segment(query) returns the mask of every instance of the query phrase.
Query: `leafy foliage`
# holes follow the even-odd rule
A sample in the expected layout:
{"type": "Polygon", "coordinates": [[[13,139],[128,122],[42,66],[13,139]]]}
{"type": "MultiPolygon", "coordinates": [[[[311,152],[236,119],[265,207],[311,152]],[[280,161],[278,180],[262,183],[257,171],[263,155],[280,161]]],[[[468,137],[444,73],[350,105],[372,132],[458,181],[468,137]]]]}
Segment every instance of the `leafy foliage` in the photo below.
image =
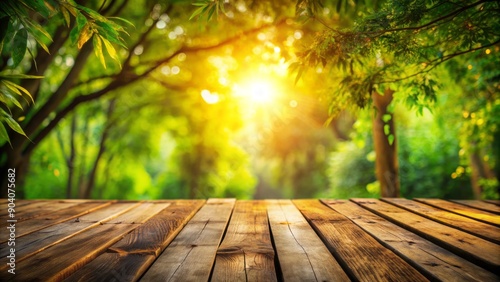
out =
{"type": "MultiPolygon", "coordinates": [[[[498,22],[490,20],[498,17],[498,3],[487,1],[464,1],[459,5],[446,1],[386,1],[377,12],[367,13],[356,22],[352,28],[344,29],[327,26],[310,47],[298,54],[297,69],[305,67],[329,64],[346,73],[346,78],[341,82],[342,88],[334,95],[349,95],[351,101],[363,108],[368,101],[367,94],[375,85],[401,83],[404,87],[418,89],[418,93],[431,102],[435,100],[436,82],[428,77],[428,73],[440,64],[461,55],[488,48],[500,42],[499,35],[495,32],[499,27],[498,22]]],[[[412,95],[409,99],[421,101],[412,95]]]]}
{"type": "MultiPolygon", "coordinates": [[[[73,19],[76,23],[70,32],[73,43],[80,49],[89,40],[93,38],[95,55],[99,57],[102,65],[106,67],[103,44],[112,59],[119,63],[118,55],[112,43],[125,47],[123,40],[119,33],[126,33],[124,27],[105,17],[93,10],[78,4],[72,0],[67,1],[49,0],[24,0],[20,1],[1,1],[0,6],[0,24],[2,28],[0,35],[0,53],[8,58],[7,65],[9,69],[16,70],[25,57],[27,51],[34,61],[36,47],[29,41],[33,39],[45,52],[50,53],[46,41],[52,41],[52,37],[46,29],[39,24],[38,20],[30,14],[34,13],[45,21],[61,15],[68,29],[72,24],[73,19]]],[[[0,76],[0,100],[9,110],[13,105],[21,109],[21,105],[13,94],[30,97],[31,102],[34,102],[32,95],[23,87],[16,83],[14,79],[38,79],[43,77],[38,76],[19,74],[5,71],[5,61],[3,63],[4,70],[0,76]]],[[[1,109],[0,121],[1,127],[0,143],[6,141],[11,142],[3,124],[7,124],[11,129],[20,134],[26,135],[16,120],[14,120],[11,114],[1,109]]],[[[120,18],[116,18],[129,24],[132,23],[120,18]]]]}
{"type": "MultiPolygon", "coordinates": [[[[461,48],[458,43],[478,35],[467,37],[455,29],[466,14],[473,18],[482,13],[494,16],[495,11],[465,10],[430,26],[410,30],[461,7],[445,2],[389,1],[382,5],[379,1],[328,0],[232,1],[165,1],[158,3],[147,0],[88,2],[83,7],[67,1],[26,1],[35,4],[53,3],[46,17],[31,10],[28,15],[53,37],[53,43],[43,33],[37,34],[52,54],[48,55],[27,30],[27,42],[21,30],[15,44],[28,43],[18,66],[7,74],[45,75],[41,81],[19,76],[6,79],[27,91],[7,83],[2,86],[10,96],[2,99],[3,109],[34,142],[16,133],[11,151],[7,143],[0,149],[0,165],[16,167],[22,161],[31,165],[25,184],[27,197],[81,197],[112,198],[267,197],[377,197],[379,184],[374,181],[374,154],[370,137],[372,110],[359,110],[369,104],[372,90],[382,93],[388,88],[395,90],[395,101],[410,106],[411,115],[391,104],[390,114],[383,116],[387,138],[392,139],[388,125],[395,116],[401,137],[398,143],[404,196],[468,196],[459,187],[468,187],[472,169],[467,166],[467,152],[479,147],[483,160],[494,167],[498,159],[494,144],[498,144],[497,69],[492,62],[499,60],[497,46],[472,45],[461,48]],[[272,103],[260,105],[235,94],[243,88],[252,86],[241,82],[254,77],[272,79],[278,86],[272,103]],[[347,112],[356,117],[356,134],[350,134],[353,121],[339,122],[336,115],[347,112]],[[287,77],[286,67],[301,74],[293,86],[294,77],[287,77]],[[121,23],[138,27],[125,37],[121,23]],[[49,59],[48,65],[26,58],[31,51],[31,57],[49,59]],[[462,128],[460,149],[458,144],[458,127],[462,128]],[[449,68],[458,81],[447,77],[449,68]],[[431,108],[435,119],[427,121],[431,108]],[[331,125],[323,125],[329,114],[331,125]],[[445,41],[456,38],[457,42],[450,44],[445,41]],[[437,124],[438,116],[447,116],[437,124]]],[[[482,179],[489,197],[495,197],[494,179],[482,179]]],[[[5,51],[11,41],[3,51],[4,69],[12,67],[13,56],[5,51]]],[[[5,122],[0,131],[2,137],[16,132],[5,122]]],[[[478,21],[483,27],[489,23],[478,21]]]]}

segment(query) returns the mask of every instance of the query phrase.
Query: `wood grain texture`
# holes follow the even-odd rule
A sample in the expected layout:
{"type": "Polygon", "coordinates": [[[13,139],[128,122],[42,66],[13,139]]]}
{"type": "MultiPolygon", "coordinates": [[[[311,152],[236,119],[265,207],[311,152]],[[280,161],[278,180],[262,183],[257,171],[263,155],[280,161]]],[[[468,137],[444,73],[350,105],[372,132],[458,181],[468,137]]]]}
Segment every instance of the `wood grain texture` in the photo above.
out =
{"type": "Polygon", "coordinates": [[[500,227],[500,216],[495,214],[484,211],[479,210],[475,208],[470,207],[440,199],[414,199],[417,201],[451,212],[458,214],[478,220],[486,223],[495,225],[500,227]]]}
{"type": "Polygon", "coordinates": [[[225,237],[217,252],[215,264],[212,277],[212,281],[277,281],[276,272],[274,262],[274,251],[271,240],[268,223],[266,205],[264,201],[237,201],[225,237]]]}
{"type": "Polygon", "coordinates": [[[398,256],[369,235],[362,229],[347,218],[331,209],[317,200],[294,200],[293,202],[298,208],[309,222],[313,226],[329,249],[350,276],[352,280],[365,281],[428,281],[428,279],[398,256]]]}
{"type": "MultiPolygon", "coordinates": [[[[48,201],[37,201],[18,207],[16,203],[15,212],[15,217],[18,222],[21,222],[33,218],[40,216],[43,216],[62,209],[77,205],[77,203],[70,203],[56,202],[56,203],[48,201]]],[[[7,219],[8,211],[7,209],[2,209],[0,216],[0,225],[1,227],[5,226],[5,220],[7,219]]]]}
{"type": "Polygon", "coordinates": [[[221,241],[235,203],[235,199],[209,199],[206,203],[187,224],[179,234],[162,253],[155,262],[142,277],[140,281],[192,281],[196,282],[201,281],[208,281],[210,276],[215,259],[216,253],[221,241]]]}
{"type": "Polygon", "coordinates": [[[485,202],[499,206],[500,206],[500,200],[482,200],[485,202]]]}
{"type": "MultiPolygon", "coordinates": [[[[42,207],[50,204],[50,202],[48,201],[34,200],[30,201],[24,200],[15,200],[14,204],[16,204],[14,208],[16,213],[16,217],[18,217],[20,221],[22,216],[22,213],[31,210],[33,210],[33,207],[37,207],[35,209],[39,208],[43,208],[42,207]]],[[[2,199],[2,203],[1,204],[2,210],[0,210],[0,220],[4,221],[5,220],[7,219],[8,211],[8,200],[6,199],[2,199]]],[[[53,207],[51,208],[55,208],[57,207],[53,207]]]]}
{"type": "MultiPolygon", "coordinates": [[[[88,229],[112,219],[138,205],[140,204],[137,202],[133,203],[116,203],[82,216],[77,219],[71,219],[65,222],[45,228],[22,237],[16,238],[16,258],[17,262],[21,261],[56,244],[60,243],[88,229]]],[[[1,246],[0,256],[3,257],[8,255],[9,251],[6,243],[2,243],[1,246]]],[[[7,265],[0,265],[0,271],[7,269],[7,265]]]]}
{"type": "Polygon", "coordinates": [[[75,219],[96,210],[109,206],[112,202],[90,202],[79,204],[69,207],[41,216],[36,217],[23,222],[23,224],[19,224],[18,233],[18,237],[20,237],[42,229],[68,220],[75,219]]]}
{"type": "Polygon", "coordinates": [[[156,258],[174,238],[189,220],[205,202],[204,200],[181,200],[174,201],[166,208],[151,218],[145,223],[128,234],[124,238],[108,248],[106,252],[102,254],[71,275],[66,281],[111,281],[119,278],[119,281],[137,281],[156,258]],[[106,271],[110,269],[114,271],[106,271]]]}
{"type": "Polygon", "coordinates": [[[376,199],[350,199],[367,209],[431,241],[495,273],[499,271],[500,261],[500,246],[491,242],[456,229],[436,222],[415,214],[403,209],[376,199]]]}
{"type": "Polygon", "coordinates": [[[495,226],[478,221],[458,214],[447,212],[441,209],[415,201],[401,198],[384,198],[382,200],[427,218],[446,225],[466,232],[478,237],[488,240],[497,244],[500,244],[500,228],[495,226]]]}
{"type": "Polygon", "coordinates": [[[431,280],[450,281],[498,281],[500,277],[466,260],[443,248],[374,214],[352,202],[345,200],[322,200],[331,208],[347,217],[380,242],[392,250],[416,268],[431,280]]]}
{"type": "Polygon", "coordinates": [[[453,202],[472,207],[478,209],[482,210],[499,215],[500,215],[500,206],[499,206],[495,204],[483,201],[477,200],[450,200],[453,202]]]}
{"type": "Polygon", "coordinates": [[[14,276],[6,272],[0,272],[0,281],[58,281],[67,277],[75,271],[92,260],[112,245],[124,237],[128,233],[138,227],[144,222],[170,204],[163,204],[143,203],[135,208],[119,216],[64,241],[64,244],[57,244],[47,249],[16,264],[16,268],[24,271],[20,271],[14,276]]]}
{"type": "MultiPolygon", "coordinates": [[[[387,199],[387,202],[371,199],[354,199],[350,201],[320,200],[285,200],[241,201],[230,199],[186,200],[111,201],[78,200],[25,200],[19,202],[28,218],[16,224],[16,229],[30,228],[29,223],[40,221],[31,233],[16,238],[16,277],[7,272],[7,244],[0,244],[0,281],[138,281],[328,281],[419,281],[423,280],[456,281],[499,281],[500,245],[495,243],[498,235],[492,233],[499,227],[453,212],[416,201],[387,199]],[[107,206],[84,212],[91,204],[107,206]],[[478,237],[486,235],[495,239],[489,241],[478,237]],[[447,226],[436,220],[447,221],[447,226]]],[[[475,216],[496,214],[483,209],[497,202],[473,201],[457,202],[443,201],[450,204],[473,211],[475,216]]]]}
{"type": "Polygon", "coordinates": [[[271,227],[272,235],[284,281],[349,281],[350,279],[306,220],[290,200],[268,200],[267,207],[269,222],[271,227]]]}

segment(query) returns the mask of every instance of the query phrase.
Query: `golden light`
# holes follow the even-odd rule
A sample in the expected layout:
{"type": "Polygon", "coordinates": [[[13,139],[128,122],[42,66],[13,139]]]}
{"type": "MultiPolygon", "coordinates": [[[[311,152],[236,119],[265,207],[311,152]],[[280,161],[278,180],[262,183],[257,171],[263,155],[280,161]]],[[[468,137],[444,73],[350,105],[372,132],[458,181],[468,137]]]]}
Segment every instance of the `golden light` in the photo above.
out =
{"type": "Polygon", "coordinates": [[[252,102],[260,104],[265,104],[272,103],[278,95],[278,88],[274,82],[266,78],[252,78],[240,84],[236,84],[233,88],[234,95],[239,98],[252,102]]]}
{"type": "Polygon", "coordinates": [[[217,93],[213,93],[208,90],[205,89],[201,91],[201,95],[204,101],[208,104],[213,104],[218,103],[220,99],[218,94],[217,93]]]}

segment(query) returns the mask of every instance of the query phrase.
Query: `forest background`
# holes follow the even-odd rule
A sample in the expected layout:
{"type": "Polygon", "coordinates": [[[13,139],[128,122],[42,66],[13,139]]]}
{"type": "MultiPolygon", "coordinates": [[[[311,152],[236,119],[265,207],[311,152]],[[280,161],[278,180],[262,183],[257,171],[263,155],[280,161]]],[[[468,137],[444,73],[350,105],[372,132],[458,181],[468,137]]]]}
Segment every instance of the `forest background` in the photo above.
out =
{"type": "Polygon", "coordinates": [[[231,0],[202,1],[102,0],[97,1],[24,0],[0,2],[1,45],[0,76],[0,155],[2,198],[7,195],[8,169],[15,169],[17,198],[98,198],[131,199],[231,197],[241,198],[376,197],[385,196],[499,199],[500,151],[500,32],[499,1],[463,1],[289,0],[271,1],[231,0]]]}

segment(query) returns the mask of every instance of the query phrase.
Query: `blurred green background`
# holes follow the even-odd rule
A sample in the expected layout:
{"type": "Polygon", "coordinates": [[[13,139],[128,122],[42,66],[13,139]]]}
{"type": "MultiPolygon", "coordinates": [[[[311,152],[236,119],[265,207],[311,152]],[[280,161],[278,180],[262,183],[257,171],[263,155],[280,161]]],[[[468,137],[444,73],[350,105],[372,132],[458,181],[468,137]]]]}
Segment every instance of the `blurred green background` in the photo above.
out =
{"type": "MultiPolygon", "coordinates": [[[[374,39],[371,45],[354,36],[344,38],[345,53],[334,52],[328,44],[338,42],[332,29],[367,34],[363,22],[386,17],[380,13],[392,13],[406,19],[397,23],[388,22],[386,28],[411,27],[433,21],[429,9],[435,1],[402,1],[396,6],[390,1],[158,1],[144,0],[122,1],[3,1],[2,22],[6,30],[2,36],[2,135],[0,161],[2,169],[15,168],[18,198],[80,198],[135,199],[233,197],[240,199],[263,198],[327,198],[380,197],[380,183],[375,174],[375,152],[372,122],[376,113],[368,97],[373,87],[380,92],[389,87],[395,91],[386,119],[394,121],[394,136],[396,143],[401,197],[414,197],[499,199],[500,98],[499,21],[485,19],[498,11],[498,2],[475,6],[446,25],[407,34],[408,42],[396,37],[397,31],[374,39]],[[24,23],[11,12],[16,9],[26,12],[24,23]],[[382,69],[390,81],[376,83],[382,69]],[[420,18],[409,18],[409,10],[423,12],[420,18]],[[38,75],[44,77],[24,79],[13,74],[38,75]],[[11,81],[31,94],[26,93],[4,81],[11,81]],[[418,75],[400,81],[415,69],[418,75]],[[433,62],[432,71],[427,71],[427,62],[433,62]]],[[[454,9],[446,4],[439,7],[441,16],[454,9]]]]}

